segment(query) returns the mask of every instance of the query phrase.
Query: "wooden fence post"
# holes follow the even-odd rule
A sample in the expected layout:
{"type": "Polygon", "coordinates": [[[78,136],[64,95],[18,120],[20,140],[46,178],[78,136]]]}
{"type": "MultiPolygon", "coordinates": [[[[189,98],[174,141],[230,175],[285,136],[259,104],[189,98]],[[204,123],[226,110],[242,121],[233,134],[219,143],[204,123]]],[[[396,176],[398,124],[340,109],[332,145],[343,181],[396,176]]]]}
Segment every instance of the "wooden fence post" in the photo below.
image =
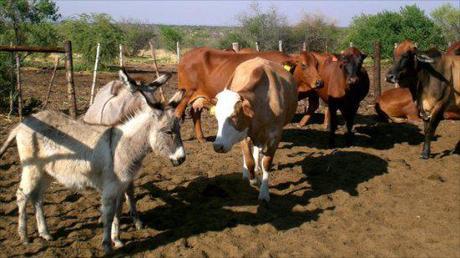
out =
{"type": "Polygon", "coordinates": [[[15,53],[16,67],[16,80],[17,84],[18,100],[18,112],[20,120],[22,120],[23,103],[22,94],[21,76],[20,73],[20,57],[18,52],[15,53]]]}
{"type": "Polygon", "coordinates": [[[178,40],[176,43],[176,47],[177,61],[179,64],[180,60],[180,44],[178,40]]]}
{"type": "MultiPolygon", "coordinates": [[[[14,94],[16,86],[15,79],[15,57],[14,52],[11,52],[11,57],[10,72],[9,70],[11,82],[10,84],[9,103],[10,109],[8,114],[8,118],[9,120],[12,113],[13,113],[14,105],[14,94]]],[[[11,41],[10,44],[11,48],[13,45],[13,44],[11,41]]]]}
{"type": "Polygon", "coordinates": [[[283,52],[283,44],[282,40],[279,40],[278,44],[279,43],[278,45],[279,49],[280,52],[283,52]]]}
{"type": "MultiPolygon", "coordinates": [[[[152,40],[150,40],[149,43],[151,51],[151,55],[154,63],[154,66],[156,74],[156,78],[158,78],[160,76],[157,64],[156,55],[154,45],[152,40]]],[[[165,103],[166,102],[166,98],[164,94],[163,89],[162,87],[159,87],[159,92],[161,100],[161,101],[165,103]]]]}
{"type": "Polygon", "coordinates": [[[121,44],[119,44],[119,63],[120,67],[124,67],[123,52],[123,45],[121,44]]]}
{"type": "Polygon", "coordinates": [[[258,41],[255,42],[256,50],[258,52],[260,52],[259,43],[258,41]]]}
{"type": "Polygon", "coordinates": [[[98,65],[100,52],[100,43],[97,43],[96,56],[94,68],[93,72],[93,76],[91,89],[90,104],[90,105],[94,103],[95,91],[96,81],[98,65]]]}
{"type": "Polygon", "coordinates": [[[232,48],[235,52],[239,52],[240,48],[239,47],[239,43],[237,42],[233,42],[232,44],[232,48]]]}
{"type": "Polygon", "coordinates": [[[51,90],[55,80],[55,77],[58,65],[59,65],[59,58],[57,55],[55,58],[54,66],[52,74],[48,87],[46,98],[44,103],[42,107],[44,109],[46,108],[49,101],[50,96],[51,94],[51,90]]]}
{"type": "Polygon", "coordinates": [[[353,42],[350,42],[349,45],[349,47],[353,47],[353,42]]]}
{"type": "Polygon", "coordinates": [[[302,51],[307,51],[307,48],[306,41],[303,41],[302,46],[302,51]]]}
{"type": "Polygon", "coordinates": [[[381,95],[381,51],[381,45],[379,41],[378,41],[374,43],[374,90],[375,102],[377,102],[377,98],[381,95]]]}
{"type": "Polygon", "coordinates": [[[71,117],[75,119],[76,117],[77,106],[76,102],[75,89],[73,73],[73,63],[72,50],[72,46],[71,41],[66,41],[64,46],[65,50],[65,54],[66,58],[65,62],[66,74],[68,90],[69,112],[71,117]]]}

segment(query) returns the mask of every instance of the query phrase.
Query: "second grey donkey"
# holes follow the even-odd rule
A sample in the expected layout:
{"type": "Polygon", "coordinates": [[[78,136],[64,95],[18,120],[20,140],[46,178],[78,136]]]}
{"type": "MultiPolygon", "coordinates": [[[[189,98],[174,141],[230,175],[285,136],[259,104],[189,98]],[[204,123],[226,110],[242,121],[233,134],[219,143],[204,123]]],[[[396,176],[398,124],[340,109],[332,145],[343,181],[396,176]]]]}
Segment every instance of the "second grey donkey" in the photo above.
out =
{"type": "MultiPolygon", "coordinates": [[[[180,165],[185,159],[185,153],[181,139],[179,122],[174,113],[175,108],[183,96],[183,92],[178,92],[166,103],[144,98],[146,105],[121,124],[113,127],[89,125],[81,121],[76,121],[63,114],[49,111],[43,111],[28,117],[11,130],[6,141],[0,149],[0,157],[12,143],[15,138],[22,167],[22,174],[20,183],[17,193],[17,201],[19,213],[18,228],[19,235],[23,242],[28,243],[26,216],[26,204],[30,200],[35,208],[38,232],[41,237],[47,240],[51,240],[45,221],[43,207],[43,193],[54,179],[65,186],[74,189],[95,188],[102,196],[103,240],[102,245],[106,254],[112,253],[112,241],[116,248],[124,246],[119,236],[119,220],[123,195],[135,177],[145,156],[152,151],[157,154],[169,158],[174,165],[180,165]]],[[[132,85],[133,81],[124,72],[119,71],[124,83],[138,88],[144,85],[132,85]]]]}

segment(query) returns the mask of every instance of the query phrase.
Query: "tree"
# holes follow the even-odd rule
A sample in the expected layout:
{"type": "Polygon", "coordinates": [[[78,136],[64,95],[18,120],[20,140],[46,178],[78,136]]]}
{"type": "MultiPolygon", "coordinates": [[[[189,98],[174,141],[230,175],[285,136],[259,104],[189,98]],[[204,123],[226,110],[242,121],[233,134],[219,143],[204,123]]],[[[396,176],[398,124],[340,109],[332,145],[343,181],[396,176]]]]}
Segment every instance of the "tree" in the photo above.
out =
{"type": "Polygon", "coordinates": [[[460,41],[460,8],[455,7],[450,4],[446,4],[439,7],[431,12],[431,16],[435,24],[437,25],[442,29],[443,35],[448,42],[460,41]]]}
{"type": "MultiPolygon", "coordinates": [[[[31,30],[32,25],[54,22],[60,18],[56,4],[50,0],[0,0],[0,21],[7,28],[4,36],[7,35],[11,37],[1,39],[4,41],[13,41],[17,45],[27,43],[30,34],[39,33],[35,30],[31,30]]],[[[50,29],[46,31],[50,34],[50,29]]]]}
{"type": "Polygon", "coordinates": [[[354,17],[345,39],[342,43],[343,48],[347,47],[350,42],[367,53],[373,53],[373,43],[380,40],[382,47],[382,56],[387,58],[392,56],[394,43],[400,42],[405,39],[410,39],[418,43],[418,46],[423,49],[433,46],[445,46],[445,40],[442,35],[441,29],[426,16],[423,11],[416,6],[412,5],[401,8],[400,12],[393,12],[387,11],[381,12],[375,15],[363,15],[354,17]]]}
{"type": "Polygon", "coordinates": [[[74,51],[82,55],[82,59],[87,66],[92,66],[95,60],[95,58],[97,43],[101,43],[100,59],[102,65],[110,65],[118,55],[118,47],[123,41],[123,34],[121,29],[116,25],[108,14],[80,14],[77,18],[65,20],[59,27],[59,31],[66,40],[72,40],[74,51]]]}
{"type": "Polygon", "coordinates": [[[143,24],[140,22],[130,20],[132,21],[126,21],[120,24],[122,30],[124,35],[124,43],[127,49],[131,55],[137,55],[140,50],[148,48],[149,44],[149,41],[157,37],[158,33],[153,25],[143,24]]]}
{"type": "Polygon", "coordinates": [[[288,39],[288,28],[285,16],[280,15],[274,7],[269,8],[265,13],[260,7],[256,1],[250,5],[250,14],[244,13],[239,15],[239,22],[242,30],[238,33],[240,38],[244,38],[247,42],[251,42],[254,47],[255,41],[259,42],[259,45],[262,50],[272,50],[278,48],[278,40],[288,39]]]}
{"type": "Polygon", "coordinates": [[[312,15],[304,14],[304,15],[300,22],[295,25],[291,30],[290,45],[294,46],[298,46],[301,42],[305,41],[307,46],[308,50],[315,51],[332,51],[336,50],[338,41],[339,31],[334,22],[328,20],[324,16],[318,15],[312,15]]]}
{"type": "Polygon", "coordinates": [[[180,31],[170,26],[160,26],[160,34],[162,46],[171,51],[176,51],[176,42],[180,42],[183,40],[183,36],[180,31]]]}

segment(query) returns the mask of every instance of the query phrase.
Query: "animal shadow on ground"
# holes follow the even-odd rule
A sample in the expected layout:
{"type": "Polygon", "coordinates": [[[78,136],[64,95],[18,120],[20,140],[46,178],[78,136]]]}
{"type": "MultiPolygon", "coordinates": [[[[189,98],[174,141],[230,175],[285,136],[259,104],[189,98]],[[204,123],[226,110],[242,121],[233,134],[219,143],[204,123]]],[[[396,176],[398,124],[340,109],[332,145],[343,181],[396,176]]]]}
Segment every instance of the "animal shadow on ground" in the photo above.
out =
{"type": "Polygon", "coordinates": [[[271,187],[273,189],[280,189],[285,193],[281,194],[271,192],[271,200],[269,204],[260,204],[257,200],[258,190],[249,186],[248,182],[242,180],[240,172],[217,176],[212,178],[199,178],[195,179],[185,186],[180,186],[170,191],[162,191],[155,187],[150,182],[140,186],[149,189],[151,195],[160,195],[166,205],[156,207],[141,214],[148,227],[163,231],[152,237],[134,240],[128,243],[120,252],[131,255],[154,249],[182,238],[186,238],[210,231],[220,231],[240,225],[249,225],[254,226],[269,223],[279,230],[285,230],[297,227],[309,221],[316,221],[323,212],[336,209],[334,205],[324,208],[318,208],[306,211],[296,211],[292,209],[297,205],[308,205],[312,198],[342,190],[347,192],[351,195],[358,195],[357,186],[361,183],[387,172],[387,162],[380,158],[372,155],[360,152],[337,152],[317,158],[308,157],[296,163],[283,165],[287,167],[300,166],[305,176],[297,182],[282,183],[271,187]],[[306,181],[308,186],[301,186],[294,190],[289,190],[291,184],[298,186],[306,181]],[[251,205],[258,209],[250,212],[251,205]]]}
{"type": "MultiPolygon", "coordinates": [[[[356,122],[353,130],[355,133],[353,141],[353,146],[372,148],[383,150],[393,148],[395,144],[404,143],[406,142],[410,145],[418,145],[423,142],[423,135],[421,132],[420,128],[412,124],[403,124],[380,122],[375,122],[375,115],[367,116],[357,115],[356,122]]],[[[308,128],[304,129],[292,128],[286,128],[283,133],[283,142],[289,142],[281,147],[289,149],[296,146],[303,146],[321,149],[328,149],[328,142],[329,132],[325,129],[319,130],[308,128]]],[[[345,147],[345,135],[339,131],[336,133],[337,143],[338,147],[345,147]]]]}

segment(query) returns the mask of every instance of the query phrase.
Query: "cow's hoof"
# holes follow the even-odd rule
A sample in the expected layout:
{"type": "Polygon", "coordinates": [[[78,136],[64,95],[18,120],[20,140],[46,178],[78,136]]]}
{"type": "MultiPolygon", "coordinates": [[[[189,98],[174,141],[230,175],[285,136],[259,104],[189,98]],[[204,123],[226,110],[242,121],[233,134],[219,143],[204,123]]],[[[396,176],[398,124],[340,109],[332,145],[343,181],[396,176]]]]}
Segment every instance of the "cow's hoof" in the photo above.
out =
{"type": "Polygon", "coordinates": [[[206,143],[206,139],[203,137],[199,137],[197,138],[198,142],[202,143],[206,143]]]}
{"type": "Polygon", "coordinates": [[[264,201],[268,203],[270,201],[270,197],[269,193],[268,186],[266,186],[262,185],[260,189],[259,195],[258,197],[259,201],[264,201]]]}
{"type": "Polygon", "coordinates": [[[143,227],[143,222],[139,219],[135,219],[134,224],[137,230],[139,230],[143,229],[144,225],[143,227]]]}
{"type": "Polygon", "coordinates": [[[31,242],[29,238],[28,237],[25,237],[21,238],[21,243],[24,245],[29,245],[31,242]]]}
{"type": "Polygon", "coordinates": [[[48,233],[40,233],[39,236],[44,239],[48,241],[52,241],[53,239],[53,237],[48,233]]]}
{"type": "Polygon", "coordinates": [[[251,186],[259,186],[259,182],[260,183],[257,177],[256,177],[252,179],[249,179],[249,182],[251,186]]]}
{"type": "Polygon", "coordinates": [[[426,153],[422,153],[420,156],[420,158],[425,160],[430,158],[430,154],[426,153]]]}
{"type": "Polygon", "coordinates": [[[113,240],[114,247],[118,249],[118,248],[122,248],[124,246],[123,242],[119,239],[113,239],[112,242],[113,240]]]}

